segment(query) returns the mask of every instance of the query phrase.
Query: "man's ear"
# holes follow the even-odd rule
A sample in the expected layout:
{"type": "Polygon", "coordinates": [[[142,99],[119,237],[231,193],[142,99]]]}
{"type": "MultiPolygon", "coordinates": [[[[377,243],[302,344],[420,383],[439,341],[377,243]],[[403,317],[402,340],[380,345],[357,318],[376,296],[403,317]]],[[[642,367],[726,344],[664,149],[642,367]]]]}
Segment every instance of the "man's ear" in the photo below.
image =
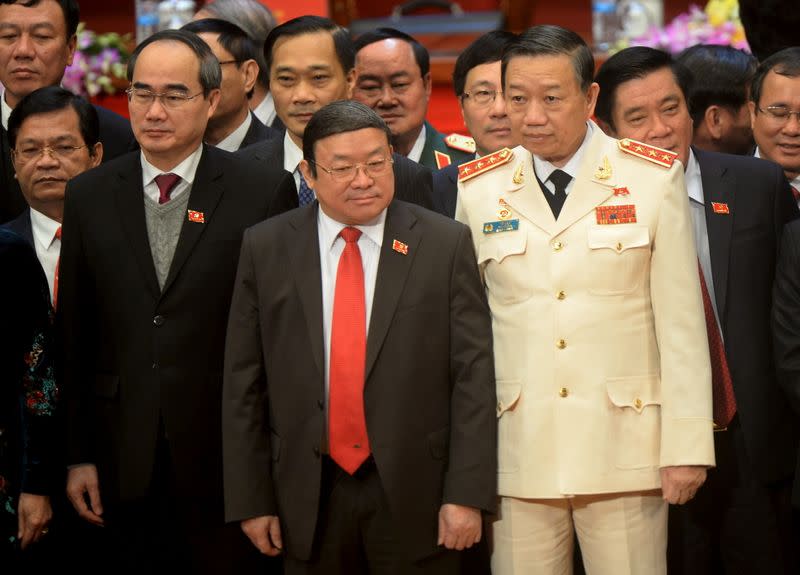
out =
{"type": "Polygon", "coordinates": [[[97,142],[93,147],[93,154],[91,157],[91,167],[93,168],[98,166],[102,161],[104,151],[103,146],[101,142],[97,142]]]}
{"type": "Polygon", "coordinates": [[[315,189],[316,178],[312,175],[310,163],[306,159],[302,159],[298,167],[307,185],[311,190],[315,189]]]}
{"type": "Polygon", "coordinates": [[[723,127],[724,121],[722,115],[722,109],[716,105],[711,105],[706,110],[703,117],[703,123],[708,134],[714,140],[721,140],[723,133],[723,127]]]}
{"type": "Polygon", "coordinates": [[[256,84],[259,70],[257,62],[253,59],[248,59],[242,63],[242,68],[245,86],[245,91],[247,94],[251,94],[256,84]]]}

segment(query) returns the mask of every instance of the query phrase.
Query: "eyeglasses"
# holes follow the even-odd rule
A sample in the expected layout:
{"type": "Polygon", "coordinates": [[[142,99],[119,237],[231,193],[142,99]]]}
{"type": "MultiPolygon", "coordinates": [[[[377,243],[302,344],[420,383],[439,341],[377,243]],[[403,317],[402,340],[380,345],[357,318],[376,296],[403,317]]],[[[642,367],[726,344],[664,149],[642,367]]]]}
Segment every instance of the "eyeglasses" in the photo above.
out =
{"type": "Polygon", "coordinates": [[[499,90],[492,91],[490,90],[477,90],[471,93],[465,91],[462,95],[462,100],[469,99],[477,106],[486,106],[494,102],[497,95],[504,93],[499,90]]]}
{"type": "Polygon", "coordinates": [[[365,163],[328,168],[313,160],[308,160],[327,173],[335,180],[340,181],[351,181],[356,178],[358,170],[360,167],[368,177],[382,176],[393,163],[393,158],[382,158],[365,163]]]}
{"type": "Polygon", "coordinates": [[[83,148],[88,148],[88,145],[75,146],[65,145],[56,145],[58,146],[32,147],[34,146],[11,150],[18,162],[25,163],[35,160],[42,156],[45,152],[49,153],[51,157],[61,160],[72,157],[77,151],[83,148]]]}
{"type": "Polygon", "coordinates": [[[126,91],[129,101],[133,104],[148,109],[157,98],[162,106],[169,109],[177,109],[184,105],[189,101],[204,93],[202,91],[192,95],[188,95],[182,92],[176,91],[171,91],[158,93],[147,89],[130,87],[126,91]]]}
{"type": "Polygon", "coordinates": [[[769,106],[764,109],[759,106],[758,109],[760,112],[765,113],[777,122],[782,123],[788,122],[792,115],[795,115],[800,122],[800,110],[794,111],[785,106],[769,106]]]}

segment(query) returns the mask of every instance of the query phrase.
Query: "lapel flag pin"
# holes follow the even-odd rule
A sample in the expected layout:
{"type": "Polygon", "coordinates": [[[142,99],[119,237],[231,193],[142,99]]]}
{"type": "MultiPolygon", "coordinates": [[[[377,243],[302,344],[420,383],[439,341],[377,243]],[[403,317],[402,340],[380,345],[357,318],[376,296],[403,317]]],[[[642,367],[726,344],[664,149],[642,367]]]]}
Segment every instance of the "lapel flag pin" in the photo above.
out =
{"type": "Polygon", "coordinates": [[[628,196],[629,194],[627,187],[615,187],[614,189],[613,187],[614,196],[628,196]]]}
{"type": "Polygon", "coordinates": [[[204,213],[199,211],[192,210],[188,210],[188,221],[195,223],[205,223],[204,217],[204,213]]]}
{"type": "Polygon", "coordinates": [[[727,203],[712,202],[712,208],[714,213],[723,214],[730,214],[729,208],[727,203]]]}
{"type": "Polygon", "coordinates": [[[394,238],[392,245],[392,249],[397,252],[403,255],[408,255],[408,245],[394,238]]]}

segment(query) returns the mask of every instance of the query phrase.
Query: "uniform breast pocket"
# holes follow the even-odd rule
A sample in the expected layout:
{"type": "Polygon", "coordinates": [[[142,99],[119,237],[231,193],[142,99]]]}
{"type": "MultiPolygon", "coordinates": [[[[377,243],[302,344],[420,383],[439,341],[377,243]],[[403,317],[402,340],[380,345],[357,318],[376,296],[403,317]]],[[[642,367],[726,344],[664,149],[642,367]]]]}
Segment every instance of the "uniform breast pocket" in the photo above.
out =
{"type": "Polygon", "coordinates": [[[611,225],[613,226],[597,226],[588,228],[589,267],[591,271],[589,292],[598,295],[622,295],[630,293],[639,287],[649,269],[650,247],[649,229],[644,226],[611,225]]]}
{"type": "Polygon", "coordinates": [[[531,272],[530,265],[525,256],[527,239],[524,231],[518,230],[489,235],[483,237],[478,247],[478,263],[483,269],[486,286],[490,296],[501,303],[511,303],[523,301],[531,297],[533,290],[530,276],[531,272]]]}

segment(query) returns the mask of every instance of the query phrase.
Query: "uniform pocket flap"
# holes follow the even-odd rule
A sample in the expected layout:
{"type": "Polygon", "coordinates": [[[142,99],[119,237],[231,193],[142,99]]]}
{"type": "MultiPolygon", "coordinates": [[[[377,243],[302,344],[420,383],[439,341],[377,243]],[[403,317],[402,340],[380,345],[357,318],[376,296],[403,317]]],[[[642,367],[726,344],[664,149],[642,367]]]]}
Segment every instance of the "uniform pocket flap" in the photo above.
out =
{"type": "Polygon", "coordinates": [[[616,407],[629,407],[640,413],[647,405],[661,405],[661,391],[659,377],[654,376],[642,376],[611,378],[606,379],[607,391],[610,400],[616,407]]]}
{"type": "Polygon", "coordinates": [[[497,416],[498,418],[505,412],[513,408],[518,401],[521,393],[521,384],[519,380],[503,380],[497,382],[496,388],[497,402],[497,416]]]}
{"type": "Polygon", "coordinates": [[[526,234],[521,230],[513,230],[515,231],[502,232],[483,238],[480,243],[478,249],[478,263],[481,264],[489,260],[494,260],[498,263],[510,255],[515,255],[524,254],[526,250],[526,234]]]}
{"type": "Polygon", "coordinates": [[[115,375],[101,374],[96,374],[94,381],[94,392],[96,396],[110,399],[115,398],[118,392],[119,382],[119,376],[115,375]]]}
{"type": "Polygon", "coordinates": [[[604,226],[597,226],[588,228],[588,245],[590,249],[608,249],[621,253],[628,249],[646,246],[650,244],[649,232],[649,228],[642,226],[629,226],[608,225],[604,226]]]}

